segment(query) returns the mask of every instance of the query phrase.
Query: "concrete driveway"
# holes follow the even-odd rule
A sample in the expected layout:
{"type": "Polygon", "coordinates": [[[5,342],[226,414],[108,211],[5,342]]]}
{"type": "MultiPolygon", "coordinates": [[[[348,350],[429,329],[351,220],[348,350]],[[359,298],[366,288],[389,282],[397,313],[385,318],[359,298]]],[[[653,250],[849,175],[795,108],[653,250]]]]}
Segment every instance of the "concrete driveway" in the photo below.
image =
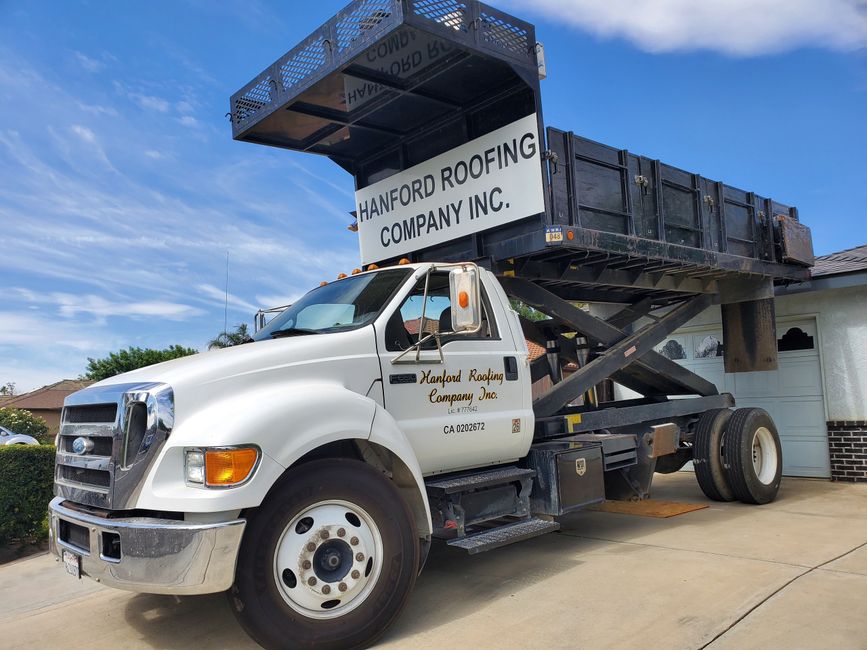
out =
{"type": "MultiPolygon", "coordinates": [[[[867,486],[792,479],[785,480],[777,502],[764,507],[713,503],[709,508],[664,520],[599,512],[583,512],[564,521],[563,531],[475,557],[436,545],[406,610],[379,645],[383,648],[495,647],[500,648],[613,648],[625,646],[687,648],[867,648],[867,486]]],[[[238,627],[222,595],[181,598],[130,594],[104,588],[88,580],[74,581],[49,556],[39,556],[0,567],[0,639],[6,648],[218,648],[256,648],[238,627]]],[[[706,502],[690,473],[659,477],[654,496],[658,499],[706,502]]]]}

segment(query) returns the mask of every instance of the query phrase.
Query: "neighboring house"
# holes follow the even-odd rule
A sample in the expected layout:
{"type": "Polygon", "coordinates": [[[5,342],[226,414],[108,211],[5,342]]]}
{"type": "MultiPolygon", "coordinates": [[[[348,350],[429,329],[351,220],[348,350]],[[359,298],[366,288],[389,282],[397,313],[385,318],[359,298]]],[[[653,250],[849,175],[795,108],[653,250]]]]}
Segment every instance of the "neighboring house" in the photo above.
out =
{"type": "Polygon", "coordinates": [[[778,426],[783,446],[784,474],[792,476],[823,477],[835,480],[867,481],[867,249],[866,245],[817,258],[811,281],[777,288],[776,309],[779,367],[777,371],[733,374],[724,373],[722,356],[724,345],[719,307],[711,308],[668,338],[657,350],[712,381],[723,391],[733,393],[739,406],[755,406],[767,409],[778,426]]]}
{"type": "Polygon", "coordinates": [[[35,415],[43,418],[48,423],[50,435],[55,435],[59,429],[61,412],[65,398],[72,393],[87,387],[94,382],[87,380],[64,380],[38,389],[25,394],[13,396],[0,403],[0,407],[22,409],[28,410],[35,415]]]}

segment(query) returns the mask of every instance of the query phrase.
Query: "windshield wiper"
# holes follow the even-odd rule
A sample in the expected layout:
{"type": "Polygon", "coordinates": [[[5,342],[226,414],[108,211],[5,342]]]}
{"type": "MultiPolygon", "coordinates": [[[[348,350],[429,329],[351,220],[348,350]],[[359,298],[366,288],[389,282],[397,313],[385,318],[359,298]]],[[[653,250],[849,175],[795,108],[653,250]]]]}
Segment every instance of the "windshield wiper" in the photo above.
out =
{"type": "Polygon", "coordinates": [[[319,334],[322,333],[316,330],[301,328],[293,328],[295,327],[273,331],[270,335],[272,339],[301,335],[314,334],[319,334]]]}

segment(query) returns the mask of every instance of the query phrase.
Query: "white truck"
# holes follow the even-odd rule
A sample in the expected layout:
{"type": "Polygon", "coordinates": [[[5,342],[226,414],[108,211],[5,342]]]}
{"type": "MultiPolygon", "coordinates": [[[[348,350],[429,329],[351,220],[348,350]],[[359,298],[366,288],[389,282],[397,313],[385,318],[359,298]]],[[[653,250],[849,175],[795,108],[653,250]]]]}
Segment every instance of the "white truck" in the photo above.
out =
{"type": "Polygon", "coordinates": [[[540,52],[532,26],[480,3],[421,0],[357,0],[233,96],[231,116],[236,139],[328,155],[356,177],[356,222],[364,268],[314,289],[269,322],[246,344],[159,364],[100,382],[67,398],[57,443],[56,498],[50,503],[50,546],[69,573],[132,591],[186,595],[226,591],[242,627],[264,647],[364,647],[380,636],[405,605],[434,538],[473,554],[556,530],[559,517],[604,499],[647,499],[654,472],[673,472],[692,460],[701,487],[711,499],[766,503],[775,498],[783,469],[779,438],[768,413],[754,408],[732,410],[734,398],[679,365],[669,334],[712,304],[723,303],[726,368],[734,372],[766,369],[776,363],[772,286],[809,277],[812,247],[794,209],[672,167],[542,126],[539,84],[540,52]],[[528,355],[528,340],[545,348],[543,355],[528,355]],[[538,311],[518,315],[515,300],[538,311]],[[620,385],[639,394],[618,398],[620,385]]]}

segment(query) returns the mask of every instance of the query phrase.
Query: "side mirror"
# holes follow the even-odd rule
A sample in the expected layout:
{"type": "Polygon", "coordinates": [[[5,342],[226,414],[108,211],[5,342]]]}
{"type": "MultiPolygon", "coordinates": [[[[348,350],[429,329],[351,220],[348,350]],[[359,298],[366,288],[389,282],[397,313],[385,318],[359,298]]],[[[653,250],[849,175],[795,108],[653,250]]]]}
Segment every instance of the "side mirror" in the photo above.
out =
{"type": "Polygon", "coordinates": [[[482,310],[479,272],[477,267],[467,265],[452,270],[449,275],[452,329],[454,333],[470,334],[477,332],[481,329],[482,310]]]}

